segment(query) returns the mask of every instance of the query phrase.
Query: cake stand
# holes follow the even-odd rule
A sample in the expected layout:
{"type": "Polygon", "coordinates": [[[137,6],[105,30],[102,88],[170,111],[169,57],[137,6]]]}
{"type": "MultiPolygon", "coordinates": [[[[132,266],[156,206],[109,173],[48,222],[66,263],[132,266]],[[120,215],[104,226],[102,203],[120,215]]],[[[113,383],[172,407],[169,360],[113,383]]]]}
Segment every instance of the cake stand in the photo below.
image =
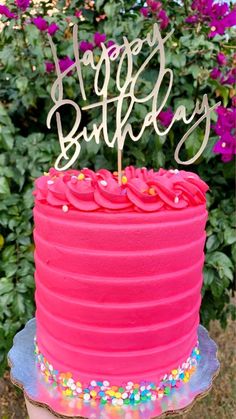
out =
{"type": "Polygon", "coordinates": [[[31,418],[36,419],[47,418],[53,418],[57,417],[64,418],[111,419],[144,419],[159,418],[172,415],[183,414],[191,408],[196,400],[207,395],[212,386],[213,380],[218,374],[220,365],[217,356],[217,347],[214,341],[210,338],[206,329],[200,325],[198,329],[198,336],[200,348],[201,358],[198,364],[197,370],[192,376],[189,382],[184,384],[181,388],[173,389],[169,395],[155,401],[150,401],[128,406],[113,406],[109,404],[102,406],[96,403],[96,401],[85,402],[79,399],[64,397],[54,388],[46,383],[43,376],[37,367],[35,359],[34,348],[34,339],[36,327],[35,319],[31,319],[26,325],[24,329],[15,335],[13,346],[8,355],[8,359],[11,370],[11,379],[14,384],[22,389],[24,393],[28,410],[31,418]]]}

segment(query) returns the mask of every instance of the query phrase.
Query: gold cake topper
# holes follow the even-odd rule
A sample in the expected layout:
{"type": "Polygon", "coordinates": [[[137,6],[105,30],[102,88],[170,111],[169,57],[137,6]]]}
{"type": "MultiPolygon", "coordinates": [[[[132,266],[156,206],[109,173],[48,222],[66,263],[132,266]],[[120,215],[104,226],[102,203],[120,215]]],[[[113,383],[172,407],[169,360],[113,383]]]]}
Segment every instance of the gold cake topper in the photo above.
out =
{"type": "Polygon", "coordinates": [[[73,29],[73,46],[75,61],[69,68],[62,72],[60,70],[56,48],[49,34],[49,40],[55,64],[57,77],[51,89],[51,97],[54,103],[47,116],[47,125],[50,129],[52,117],[56,114],[56,120],[61,152],[56,161],[55,166],[56,170],[65,170],[72,166],[78,158],[81,150],[81,140],[88,142],[92,140],[99,144],[102,136],[107,146],[118,148],[118,172],[121,173],[121,155],[127,136],[135,142],[141,139],[146,127],[153,126],[158,136],[164,136],[169,132],[175,122],[182,120],[185,124],[190,125],[196,116],[200,116],[197,120],[187,131],[177,145],[174,156],[177,163],[186,165],[191,164],[198,159],[206,147],[210,131],[211,112],[219,106],[220,102],[209,107],[208,96],[204,95],[202,101],[197,100],[191,116],[187,116],[186,108],[182,105],[178,106],[168,127],[162,131],[159,127],[157,121],[158,116],[165,106],[170,95],[173,83],[173,71],[166,67],[166,62],[164,46],[174,31],[172,31],[162,38],[158,25],[154,23],[153,30],[143,39],[136,39],[130,42],[124,36],[122,45],[112,45],[108,47],[101,42],[101,56],[96,60],[92,51],[86,51],[80,58],[78,39],[78,28],[76,24],[73,29]],[[99,100],[95,103],[81,107],[71,99],[64,98],[63,79],[75,68],[77,73],[82,99],[87,101],[82,71],[83,66],[89,66],[94,72],[94,91],[99,100]],[[152,91],[145,97],[139,98],[135,95],[135,89],[151,59],[159,51],[159,72],[152,91]],[[178,157],[182,146],[194,130],[202,121],[205,121],[205,135],[198,151],[190,160],[183,161],[178,157]],[[139,133],[135,135],[129,119],[136,104],[143,104],[149,101],[151,105],[151,109],[142,121],[139,133]],[[93,108],[101,108],[101,124],[94,122],[92,131],[88,132],[87,126],[80,130],[82,111],[89,110],[93,108]],[[73,107],[75,113],[75,117],[73,125],[68,133],[64,134],[62,128],[61,113],[64,105],[73,107]],[[119,59],[116,76],[116,88],[119,95],[112,97],[108,97],[108,90],[111,73],[111,63],[119,59]],[[134,72],[134,59],[141,51],[145,44],[152,49],[149,55],[138,69],[134,72]],[[108,107],[110,103],[116,104],[116,111],[114,116],[115,124],[115,131],[110,139],[108,129],[108,107]],[[164,97],[160,100],[160,89],[166,76],[168,79],[168,85],[164,97]],[[123,110],[124,99],[129,101],[125,116],[123,110]],[[125,66],[127,72],[123,83],[121,83],[125,66]]]}

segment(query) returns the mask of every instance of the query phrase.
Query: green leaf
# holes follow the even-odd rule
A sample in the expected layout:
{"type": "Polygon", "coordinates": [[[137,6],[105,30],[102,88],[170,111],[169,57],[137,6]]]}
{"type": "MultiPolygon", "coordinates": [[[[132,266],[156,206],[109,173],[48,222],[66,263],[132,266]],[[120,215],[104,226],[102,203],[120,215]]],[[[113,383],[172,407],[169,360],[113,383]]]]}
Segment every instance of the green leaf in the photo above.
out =
{"type": "Polygon", "coordinates": [[[236,234],[235,229],[231,228],[227,228],[224,232],[224,239],[226,244],[230,245],[234,243],[236,243],[236,234]]]}
{"type": "Polygon", "coordinates": [[[8,182],[6,178],[1,176],[0,177],[0,194],[4,194],[8,195],[10,194],[10,190],[8,182]]]}
{"type": "Polygon", "coordinates": [[[218,239],[217,235],[214,234],[209,237],[208,238],[206,243],[206,247],[208,251],[213,251],[217,249],[219,247],[220,243],[218,239]]]}
{"type": "Polygon", "coordinates": [[[0,234],[0,251],[4,245],[4,238],[2,234],[0,234]]]}
{"type": "Polygon", "coordinates": [[[28,79],[25,77],[23,76],[16,79],[16,86],[19,90],[21,94],[25,93],[27,89],[28,85],[28,79]]]}
{"type": "Polygon", "coordinates": [[[172,56],[172,65],[177,68],[179,69],[183,68],[186,64],[186,55],[183,53],[179,52],[178,55],[174,54],[172,56]]]}
{"type": "Polygon", "coordinates": [[[213,269],[205,267],[204,270],[204,284],[208,289],[210,285],[211,285],[215,278],[215,271],[213,269]]]}
{"type": "Polygon", "coordinates": [[[0,281],[0,295],[1,295],[11,292],[13,289],[14,288],[12,283],[9,279],[5,278],[1,278],[0,281]]]}

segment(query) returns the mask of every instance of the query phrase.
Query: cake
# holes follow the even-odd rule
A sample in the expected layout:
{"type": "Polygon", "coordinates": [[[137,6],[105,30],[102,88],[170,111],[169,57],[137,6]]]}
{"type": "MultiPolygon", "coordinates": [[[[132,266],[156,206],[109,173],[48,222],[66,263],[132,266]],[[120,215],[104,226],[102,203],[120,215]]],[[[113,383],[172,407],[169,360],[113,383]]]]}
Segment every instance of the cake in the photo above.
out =
{"type": "Polygon", "coordinates": [[[201,302],[202,272],[204,260],[205,226],[207,217],[205,192],[209,188],[196,174],[184,171],[162,169],[158,171],[128,167],[123,172],[120,185],[117,174],[101,168],[97,173],[88,169],[59,172],[53,168],[35,181],[34,233],[36,273],[36,354],[38,364],[48,381],[57,385],[64,395],[81,398],[86,401],[95,399],[102,403],[122,404],[137,403],[168,395],[173,387],[184,385],[195,371],[200,357],[198,343],[199,310],[201,302]]]}

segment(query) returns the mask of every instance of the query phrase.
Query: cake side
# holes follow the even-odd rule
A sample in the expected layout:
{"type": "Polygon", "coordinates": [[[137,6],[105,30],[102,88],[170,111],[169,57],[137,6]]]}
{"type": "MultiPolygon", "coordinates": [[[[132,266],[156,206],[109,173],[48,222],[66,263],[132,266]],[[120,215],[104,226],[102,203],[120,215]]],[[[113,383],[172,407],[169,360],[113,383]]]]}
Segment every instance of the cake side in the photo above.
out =
{"type": "MultiPolygon", "coordinates": [[[[70,371],[75,379],[86,382],[105,379],[118,385],[130,380],[139,382],[145,380],[156,382],[169,371],[178,367],[187,360],[196,344],[202,281],[203,251],[205,239],[205,226],[207,215],[205,203],[195,204],[179,210],[169,208],[153,212],[127,211],[79,211],[69,207],[64,213],[62,206],[50,205],[47,200],[36,200],[34,215],[35,219],[36,269],[37,338],[39,349],[58,371],[64,372],[70,371]]],[[[195,199],[193,194],[191,203],[195,199]]]]}

